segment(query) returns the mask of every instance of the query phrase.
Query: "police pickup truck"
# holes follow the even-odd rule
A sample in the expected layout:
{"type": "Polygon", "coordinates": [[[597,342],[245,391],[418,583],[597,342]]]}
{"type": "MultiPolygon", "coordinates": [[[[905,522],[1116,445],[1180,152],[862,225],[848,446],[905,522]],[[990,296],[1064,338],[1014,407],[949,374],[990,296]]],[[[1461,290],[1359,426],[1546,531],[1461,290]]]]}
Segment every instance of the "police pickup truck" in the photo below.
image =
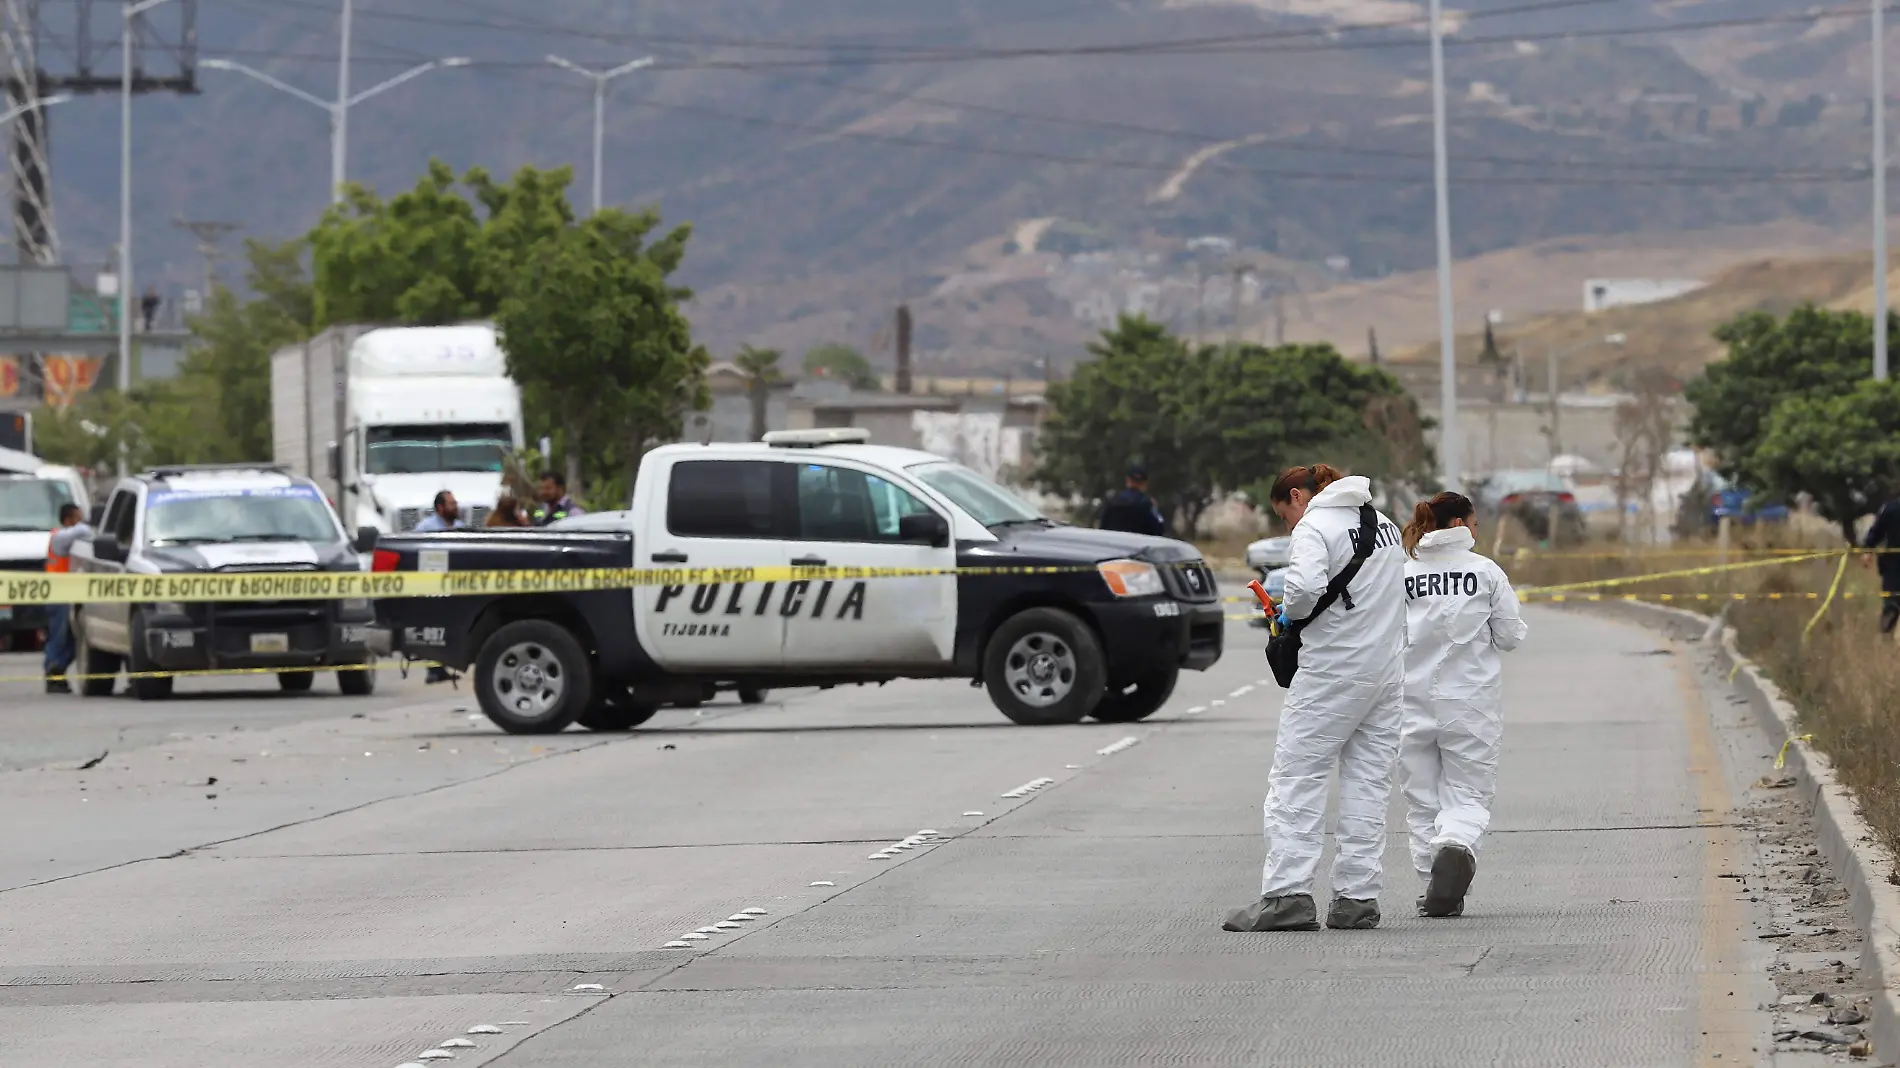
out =
{"type": "Polygon", "coordinates": [[[868,445],[865,430],[833,429],[771,433],[761,444],[666,445],[643,457],[626,529],[612,532],[476,531],[381,536],[373,553],[373,570],[677,569],[678,582],[621,589],[378,600],[378,617],[404,655],[473,671],[476,697],[491,721],[513,733],[554,733],[575,722],[595,730],[631,729],[664,704],[691,702],[715,686],[756,689],[874,683],[900,678],[965,678],[984,686],[1001,713],[1021,725],[1140,720],[1164,705],[1182,669],[1206,670],[1222,653],[1224,618],[1213,575],[1195,548],[1180,541],[1060,525],[967,467],[925,452],[868,445]],[[799,568],[887,568],[898,577],[798,578],[799,568]],[[748,567],[773,580],[731,581],[732,572],[748,567]]]}

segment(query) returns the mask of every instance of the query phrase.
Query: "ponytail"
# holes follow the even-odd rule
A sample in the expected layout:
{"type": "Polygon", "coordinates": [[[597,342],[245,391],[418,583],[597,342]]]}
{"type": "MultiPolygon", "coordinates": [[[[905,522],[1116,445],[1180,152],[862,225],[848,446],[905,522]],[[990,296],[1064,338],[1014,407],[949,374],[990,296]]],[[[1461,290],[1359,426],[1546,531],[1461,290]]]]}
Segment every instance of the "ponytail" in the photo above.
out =
{"type": "Polygon", "coordinates": [[[1407,556],[1416,558],[1418,545],[1425,534],[1447,527],[1455,520],[1472,518],[1476,509],[1469,498],[1454,492],[1443,492],[1426,501],[1416,503],[1412,519],[1402,530],[1402,543],[1407,556]]]}
{"type": "Polygon", "coordinates": [[[1296,489],[1304,490],[1311,496],[1344,476],[1341,471],[1327,464],[1315,464],[1310,466],[1300,466],[1290,467],[1282,471],[1270,489],[1269,500],[1284,503],[1291,501],[1291,492],[1296,489]]]}

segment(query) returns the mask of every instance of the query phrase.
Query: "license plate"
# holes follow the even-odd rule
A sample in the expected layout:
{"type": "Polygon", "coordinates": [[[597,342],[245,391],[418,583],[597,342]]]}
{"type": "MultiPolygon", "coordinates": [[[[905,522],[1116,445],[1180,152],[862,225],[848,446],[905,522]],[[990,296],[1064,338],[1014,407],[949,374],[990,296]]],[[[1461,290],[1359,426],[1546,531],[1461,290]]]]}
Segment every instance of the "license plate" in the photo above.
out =
{"type": "Polygon", "coordinates": [[[1174,602],[1161,602],[1153,605],[1154,615],[1158,617],[1178,617],[1181,611],[1180,606],[1174,602]]]}
{"type": "Polygon", "coordinates": [[[158,632],[161,636],[161,643],[165,648],[180,649],[194,648],[195,643],[195,632],[188,630],[165,630],[158,632]]]}
{"type": "Polygon", "coordinates": [[[284,653],[289,651],[288,635],[283,633],[259,633],[250,636],[250,652],[257,654],[284,653]]]}

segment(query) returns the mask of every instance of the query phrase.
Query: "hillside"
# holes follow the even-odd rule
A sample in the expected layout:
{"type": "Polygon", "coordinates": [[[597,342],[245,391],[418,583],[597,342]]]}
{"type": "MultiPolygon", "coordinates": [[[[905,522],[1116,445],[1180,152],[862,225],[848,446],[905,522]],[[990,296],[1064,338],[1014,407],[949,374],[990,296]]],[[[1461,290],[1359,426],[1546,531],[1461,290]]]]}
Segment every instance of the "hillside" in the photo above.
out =
{"type": "MultiPolygon", "coordinates": [[[[596,0],[362,0],[357,6],[357,89],[430,57],[471,56],[468,69],[434,72],[351,110],[350,175],[386,191],[408,183],[430,156],[497,169],[585,160],[591,116],[587,83],[544,62],[548,52],[600,67],[650,52],[659,64],[618,83],[608,111],[606,186],[611,203],[652,204],[697,228],[685,274],[700,293],[691,314],[718,352],[748,340],[798,349],[829,337],[871,347],[897,300],[914,303],[921,363],[950,370],[1025,371],[1040,357],[1064,360],[1119,310],[1145,310],[1185,329],[1228,330],[1235,262],[1258,268],[1240,295],[1242,331],[1266,329],[1276,292],[1300,298],[1428,267],[1432,259],[1426,51],[1407,0],[957,0],[898,5],[878,0],[655,0],[635,7],[596,0]]],[[[1864,216],[1864,93],[1853,79],[1858,24],[1750,1],[1588,0],[1461,11],[1451,57],[1454,238],[1460,258],[1561,239],[1595,243],[1639,234],[1696,250],[1740,229],[1793,221],[1826,235],[1864,216]],[[1721,18],[1725,28],[1679,32],[1721,18]]],[[[142,274],[176,291],[202,277],[201,261],[173,218],[230,219],[259,237],[300,232],[324,205],[328,154],[323,112],[233,73],[203,70],[200,96],[139,101],[135,198],[142,274]]],[[[217,0],[198,19],[202,55],[235,58],[321,95],[335,86],[335,0],[217,0]]],[[[106,260],[116,224],[116,102],[92,97],[54,112],[54,180],[69,262],[86,267],[106,260]]]]}
{"type": "MultiPolygon", "coordinates": [[[[1496,329],[1498,348],[1508,357],[1521,353],[1531,389],[1543,389],[1546,353],[1554,348],[1561,351],[1618,333],[1626,338],[1621,346],[1595,345],[1565,356],[1562,373],[1567,387],[1618,388],[1633,368],[1660,368],[1684,380],[1724,353],[1711,334],[1721,323],[1747,311],[1760,310],[1781,315],[1804,303],[1871,313],[1873,300],[1870,253],[1813,259],[1776,258],[1740,263],[1716,274],[1707,287],[1671,300],[1586,314],[1579,312],[1540,316],[1496,329]]],[[[1416,388],[1436,390],[1438,350],[1434,342],[1395,353],[1392,368],[1416,388]]],[[[1482,344],[1482,331],[1458,337],[1460,367],[1475,367],[1482,344]]],[[[1900,308],[1900,278],[1889,277],[1890,299],[1900,308]]]]}

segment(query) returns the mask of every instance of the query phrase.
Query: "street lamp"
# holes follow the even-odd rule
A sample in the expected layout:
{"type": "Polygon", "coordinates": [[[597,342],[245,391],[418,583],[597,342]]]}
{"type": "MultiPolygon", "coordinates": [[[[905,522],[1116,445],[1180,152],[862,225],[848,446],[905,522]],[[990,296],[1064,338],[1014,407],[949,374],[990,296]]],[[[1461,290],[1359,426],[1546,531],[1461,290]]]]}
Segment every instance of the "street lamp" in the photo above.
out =
{"type": "Polygon", "coordinates": [[[1440,343],[1441,398],[1440,457],[1444,480],[1448,489],[1458,490],[1461,478],[1461,453],[1457,422],[1457,391],[1451,267],[1444,65],[1440,0],[1429,0],[1430,54],[1433,109],[1435,219],[1437,252],[1437,278],[1440,343]]]}
{"type": "MultiPolygon", "coordinates": [[[[1559,365],[1563,358],[1597,346],[1621,347],[1628,341],[1625,334],[1618,332],[1609,334],[1601,338],[1584,341],[1559,350],[1554,348],[1547,350],[1547,384],[1549,404],[1549,439],[1552,474],[1561,451],[1559,365]]],[[[1551,494],[1546,520],[1548,537],[1553,547],[1557,544],[1557,534],[1560,515],[1560,505],[1556,494],[1551,494]]]]}
{"type": "MultiPolygon", "coordinates": [[[[133,285],[132,258],[132,125],[134,22],[137,16],[161,4],[167,0],[128,0],[123,5],[121,62],[121,114],[120,229],[118,254],[118,323],[119,333],[117,379],[122,399],[131,387],[131,297],[133,285]]],[[[126,472],[127,458],[125,442],[121,439],[117,470],[122,477],[126,472]]]]}
{"type": "Polygon", "coordinates": [[[70,101],[73,97],[68,94],[60,94],[31,100],[0,113],[0,126],[30,111],[70,101]]]}
{"type": "Polygon", "coordinates": [[[334,101],[326,100],[249,66],[228,59],[212,58],[200,60],[202,68],[239,73],[326,111],[331,115],[332,145],[331,178],[333,204],[341,203],[346,179],[347,113],[350,108],[403,83],[435,69],[467,66],[472,61],[465,57],[452,57],[423,63],[355,95],[341,95],[334,101]]]}
{"type": "Polygon", "coordinates": [[[604,110],[607,87],[611,81],[621,76],[652,65],[655,59],[650,56],[631,61],[604,71],[594,71],[580,66],[564,58],[550,54],[545,57],[549,63],[590,79],[594,85],[593,162],[592,181],[592,211],[597,214],[601,209],[604,131],[604,110]]]}

